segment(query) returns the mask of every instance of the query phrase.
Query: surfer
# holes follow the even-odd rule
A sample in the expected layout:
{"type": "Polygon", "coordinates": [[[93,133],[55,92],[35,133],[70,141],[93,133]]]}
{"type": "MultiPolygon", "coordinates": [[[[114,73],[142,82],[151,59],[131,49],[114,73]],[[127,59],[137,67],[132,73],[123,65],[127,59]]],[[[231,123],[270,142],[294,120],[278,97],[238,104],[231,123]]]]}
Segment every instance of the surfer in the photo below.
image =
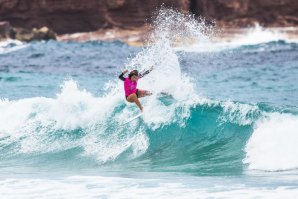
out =
{"type": "Polygon", "coordinates": [[[141,73],[138,72],[138,70],[133,70],[129,73],[128,77],[124,78],[124,76],[128,71],[126,68],[119,76],[119,80],[120,78],[123,82],[124,80],[124,88],[126,100],[131,103],[136,103],[136,104],[139,108],[141,112],[143,112],[143,108],[138,98],[140,98],[151,95],[151,92],[144,90],[139,89],[137,88],[137,84],[138,80],[148,74],[153,70],[153,65],[150,69],[141,73]]]}

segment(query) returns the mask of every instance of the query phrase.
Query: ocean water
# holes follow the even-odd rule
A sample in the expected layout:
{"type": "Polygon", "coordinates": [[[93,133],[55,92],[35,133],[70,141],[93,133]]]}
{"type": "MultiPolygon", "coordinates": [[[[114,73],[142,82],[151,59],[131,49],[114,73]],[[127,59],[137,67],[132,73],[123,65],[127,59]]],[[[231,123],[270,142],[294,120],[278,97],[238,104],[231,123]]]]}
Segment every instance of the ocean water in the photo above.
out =
{"type": "Polygon", "coordinates": [[[89,41],[84,43],[76,42],[60,42],[56,41],[24,43],[13,41],[1,42],[0,48],[0,198],[186,198],[297,198],[298,191],[298,41],[288,39],[286,35],[257,27],[250,30],[245,35],[230,42],[214,41],[210,39],[217,32],[202,21],[195,21],[192,17],[183,15],[170,10],[162,10],[153,23],[154,30],[148,37],[151,43],[144,47],[132,47],[118,41],[110,42],[89,41]],[[145,109],[143,116],[127,124],[123,123],[140,112],[136,106],[125,102],[122,82],[117,78],[124,68],[143,70],[153,65],[155,70],[139,81],[139,88],[153,91],[153,96],[140,99],[145,109]],[[167,92],[172,96],[161,96],[159,92],[167,92]]]}

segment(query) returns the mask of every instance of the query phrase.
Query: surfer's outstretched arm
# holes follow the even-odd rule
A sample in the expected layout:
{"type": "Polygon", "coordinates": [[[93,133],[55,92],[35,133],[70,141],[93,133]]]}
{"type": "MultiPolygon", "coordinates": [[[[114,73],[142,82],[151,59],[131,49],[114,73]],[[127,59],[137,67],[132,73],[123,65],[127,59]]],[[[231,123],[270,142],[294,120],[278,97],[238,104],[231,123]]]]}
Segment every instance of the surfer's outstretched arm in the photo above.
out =
{"type": "Polygon", "coordinates": [[[141,78],[148,74],[153,70],[153,66],[152,65],[150,69],[143,72],[139,74],[139,78],[141,78]]]}
{"type": "Polygon", "coordinates": [[[125,81],[124,75],[126,75],[124,74],[128,72],[128,70],[126,69],[119,75],[119,79],[122,79],[120,80],[125,81]]]}

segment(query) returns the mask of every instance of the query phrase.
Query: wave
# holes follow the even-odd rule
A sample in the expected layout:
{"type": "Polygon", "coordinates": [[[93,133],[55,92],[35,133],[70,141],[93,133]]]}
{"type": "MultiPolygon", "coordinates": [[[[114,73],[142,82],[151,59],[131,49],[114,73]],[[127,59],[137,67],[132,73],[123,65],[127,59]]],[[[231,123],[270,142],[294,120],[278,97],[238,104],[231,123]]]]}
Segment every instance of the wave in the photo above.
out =
{"type": "Polygon", "coordinates": [[[59,154],[67,154],[75,160],[90,159],[102,165],[113,163],[117,164],[121,163],[127,166],[142,164],[142,167],[160,170],[189,171],[204,173],[217,172],[242,171],[247,163],[249,169],[274,170],[294,169],[298,167],[296,159],[295,131],[298,117],[294,115],[272,112],[265,110],[260,106],[227,101],[223,102],[206,99],[201,97],[190,101],[182,101],[172,98],[153,96],[143,102],[146,106],[144,117],[129,123],[125,126],[120,126],[127,118],[136,114],[137,108],[125,104],[121,94],[96,97],[85,90],[79,89],[74,81],[70,80],[65,82],[56,98],[30,98],[13,101],[2,100],[0,104],[0,143],[1,159],[9,159],[15,157],[39,157],[44,154],[55,157],[59,154]],[[283,149],[277,145],[281,142],[287,147],[283,149]]]}

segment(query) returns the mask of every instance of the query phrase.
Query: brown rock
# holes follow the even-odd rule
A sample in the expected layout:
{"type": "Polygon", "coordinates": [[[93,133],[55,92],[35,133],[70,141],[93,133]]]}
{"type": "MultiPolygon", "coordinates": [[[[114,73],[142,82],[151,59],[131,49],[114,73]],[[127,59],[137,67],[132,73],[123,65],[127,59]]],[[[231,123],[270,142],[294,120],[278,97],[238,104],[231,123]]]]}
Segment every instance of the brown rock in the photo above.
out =
{"type": "Polygon", "coordinates": [[[33,37],[34,36],[30,33],[32,32],[22,28],[12,28],[10,32],[10,38],[15,39],[22,41],[31,41],[33,37]]]}
{"type": "Polygon", "coordinates": [[[1,23],[0,21],[0,40],[3,39],[7,39],[9,37],[10,27],[11,29],[10,23],[6,21],[2,21],[1,23]]]}
{"type": "Polygon", "coordinates": [[[56,35],[53,31],[46,27],[43,27],[39,29],[34,28],[32,31],[33,35],[33,40],[48,40],[53,39],[51,40],[56,40],[56,35]]]}
{"type": "Polygon", "coordinates": [[[109,9],[117,9],[123,6],[125,2],[125,0],[109,0],[108,2],[107,0],[107,5],[109,9]]]}
{"type": "Polygon", "coordinates": [[[30,31],[27,30],[22,28],[12,28],[10,34],[10,38],[28,42],[36,40],[48,40],[52,39],[55,40],[56,38],[56,34],[51,30],[46,27],[42,27],[44,28],[37,29],[35,28],[30,31]]]}

